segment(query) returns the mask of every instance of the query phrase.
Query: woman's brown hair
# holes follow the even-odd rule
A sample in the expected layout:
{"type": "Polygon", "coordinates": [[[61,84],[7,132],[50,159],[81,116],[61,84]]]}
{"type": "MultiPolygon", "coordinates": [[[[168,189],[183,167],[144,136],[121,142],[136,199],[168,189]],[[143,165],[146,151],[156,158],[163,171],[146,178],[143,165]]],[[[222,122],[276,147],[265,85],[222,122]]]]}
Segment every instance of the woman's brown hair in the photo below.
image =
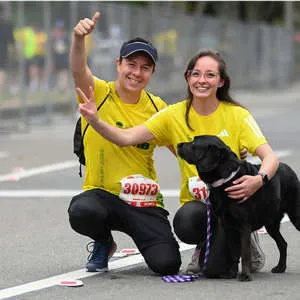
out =
{"type": "MultiPolygon", "coordinates": [[[[236,101],[231,97],[229,93],[230,85],[230,78],[227,71],[227,67],[225,62],[219,53],[211,50],[205,50],[200,52],[191,59],[188,64],[184,74],[186,81],[190,75],[190,73],[194,68],[199,58],[203,57],[208,56],[212,58],[218,62],[218,70],[221,78],[224,82],[223,86],[217,89],[216,97],[220,101],[228,102],[243,107],[240,103],[236,101]]],[[[193,129],[190,125],[188,115],[189,117],[189,113],[192,103],[193,99],[193,95],[190,90],[189,85],[187,92],[188,93],[187,100],[188,98],[186,109],[185,118],[188,128],[193,129]]]]}

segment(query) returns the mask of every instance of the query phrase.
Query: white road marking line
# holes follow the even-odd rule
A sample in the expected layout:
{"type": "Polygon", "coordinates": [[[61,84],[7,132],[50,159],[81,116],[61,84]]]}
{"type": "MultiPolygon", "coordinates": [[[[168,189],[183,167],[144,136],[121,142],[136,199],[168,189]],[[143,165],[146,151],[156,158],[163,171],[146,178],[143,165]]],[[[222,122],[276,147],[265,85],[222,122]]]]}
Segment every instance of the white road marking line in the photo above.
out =
{"type": "MultiPolygon", "coordinates": [[[[75,271],[55,276],[40,280],[9,288],[0,290],[0,299],[4,299],[15,296],[21,295],[26,293],[35,291],[51,287],[57,285],[59,285],[60,281],[67,279],[65,278],[81,279],[98,275],[99,277],[99,273],[86,272],[84,268],[79,270],[75,271]]],[[[109,262],[108,265],[110,271],[117,271],[123,268],[129,267],[144,262],[144,260],[141,254],[136,255],[127,257],[115,260],[109,262]]],[[[181,252],[192,249],[196,246],[194,245],[190,245],[182,243],[179,243],[181,252]]]]}
{"type": "MultiPolygon", "coordinates": [[[[48,198],[69,197],[67,198],[73,197],[73,196],[82,192],[82,190],[0,190],[0,199],[1,197],[10,198],[44,198],[44,197],[48,198]]],[[[161,190],[161,194],[162,193],[164,197],[179,197],[180,190],[172,190],[168,189],[166,190],[161,190]]]]}
{"type": "Polygon", "coordinates": [[[59,163],[48,165],[43,166],[26,170],[26,169],[22,170],[21,172],[15,173],[11,173],[4,175],[0,176],[0,182],[7,181],[15,180],[19,180],[22,178],[30,177],[36,175],[38,175],[55,171],[58,171],[74,167],[79,165],[79,163],[78,162],[73,160],[74,161],[67,161],[59,163]]]}

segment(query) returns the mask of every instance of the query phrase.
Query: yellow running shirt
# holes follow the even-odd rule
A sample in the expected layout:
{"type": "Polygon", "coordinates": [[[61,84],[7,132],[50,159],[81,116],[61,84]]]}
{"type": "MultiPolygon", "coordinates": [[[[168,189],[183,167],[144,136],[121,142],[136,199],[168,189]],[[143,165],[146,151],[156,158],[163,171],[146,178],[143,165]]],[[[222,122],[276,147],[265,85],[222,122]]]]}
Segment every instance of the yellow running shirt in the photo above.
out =
{"type": "MultiPolygon", "coordinates": [[[[120,147],[106,140],[90,126],[89,126],[84,137],[84,148],[86,161],[85,174],[83,186],[84,191],[96,188],[100,188],[114,194],[119,196],[121,189],[121,180],[129,175],[140,174],[157,182],[157,176],[154,167],[153,152],[157,142],[153,141],[134,146],[120,147]]],[[[122,128],[126,128],[141,124],[157,112],[153,104],[144,90],[142,92],[141,97],[137,104],[128,104],[123,102],[119,97],[115,88],[115,82],[107,82],[94,77],[95,86],[94,91],[96,104],[97,108],[109,92],[108,97],[98,112],[99,117],[111,125],[122,128]]],[[[150,94],[152,99],[159,111],[168,105],[160,98],[150,94]]],[[[157,206],[163,207],[163,201],[162,196],[158,193],[157,200],[157,206]]],[[[82,131],[86,125],[86,120],[82,117],[82,131]]]]}
{"type": "MultiPolygon", "coordinates": [[[[240,157],[240,151],[246,147],[249,153],[254,154],[257,147],[267,142],[260,129],[248,110],[238,106],[225,102],[221,102],[215,112],[207,116],[200,115],[191,107],[189,114],[189,118],[190,124],[194,131],[188,128],[185,120],[186,106],[187,100],[171,105],[156,114],[145,122],[145,126],[150,130],[157,140],[158,145],[173,145],[177,152],[177,143],[192,141],[195,136],[200,135],[216,135],[235,152],[238,157],[240,157]]],[[[180,200],[181,204],[193,200],[193,198],[189,191],[188,184],[190,178],[198,175],[195,166],[189,164],[179,157],[177,157],[181,173],[181,185],[180,200]]]]}

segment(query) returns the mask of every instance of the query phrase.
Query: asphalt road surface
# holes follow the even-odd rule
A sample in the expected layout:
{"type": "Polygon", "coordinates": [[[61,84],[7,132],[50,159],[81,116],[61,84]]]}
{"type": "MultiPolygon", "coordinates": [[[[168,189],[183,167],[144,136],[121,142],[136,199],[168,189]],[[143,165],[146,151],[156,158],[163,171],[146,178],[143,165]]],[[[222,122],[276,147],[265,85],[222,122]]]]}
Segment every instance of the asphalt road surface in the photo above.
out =
{"type": "MultiPolygon", "coordinates": [[[[4,130],[0,131],[0,249],[1,253],[0,274],[0,299],[107,299],[252,299],[300,299],[300,256],[299,247],[300,235],[290,222],[282,223],[281,230],[288,243],[288,254],[287,271],[283,274],[271,274],[270,269],[277,264],[278,253],[275,243],[267,234],[260,234],[261,243],[266,255],[266,264],[262,271],[253,275],[253,282],[240,282],[236,280],[207,279],[202,278],[189,283],[164,283],[161,278],[150,271],[139,254],[122,258],[118,257],[112,259],[109,265],[110,271],[104,274],[91,274],[84,271],[87,255],[85,247],[90,240],[73,232],[68,223],[67,208],[72,195],[78,193],[81,188],[81,180],[78,175],[78,164],[72,153],[72,137],[75,120],[68,116],[56,115],[53,124],[45,126],[43,122],[35,121],[27,132],[4,130]],[[69,287],[57,285],[63,279],[80,279],[85,284],[81,287],[69,287]]],[[[280,159],[288,163],[300,174],[300,137],[299,121],[300,103],[296,93],[287,98],[265,93],[245,96],[247,106],[252,112],[280,159]]],[[[156,163],[160,185],[165,195],[166,208],[170,211],[170,221],[179,205],[178,192],[180,178],[176,160],[164,148],[158,148],[155,154],[156,163]]],[[[126,248],[135,248],[134,242],[123,233],[113,233],[120,250],[126,248]]],[[[184,270],[192,254],[192,246],[181,244],[183,265],[180,270],[184,270]]]]}

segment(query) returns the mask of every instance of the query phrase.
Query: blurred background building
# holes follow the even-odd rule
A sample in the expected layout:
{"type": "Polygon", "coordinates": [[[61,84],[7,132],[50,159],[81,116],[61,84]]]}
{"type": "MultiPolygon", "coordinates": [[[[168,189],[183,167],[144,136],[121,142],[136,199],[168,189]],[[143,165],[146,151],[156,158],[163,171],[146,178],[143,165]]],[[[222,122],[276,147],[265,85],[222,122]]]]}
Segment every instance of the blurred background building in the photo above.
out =
{"type": "Polygon", "coordinates": [[[231,77],[233,89],[273,89],[286,88],[300,78],[300,2],[266,1],[228,2],[224,1],[166,2],[127,1],[115,2],[61,1],[19,2],[1,1],[0,9],[0,118],[8,118],[14,114],[26,122],[31,114],[39,110],[45,113],[45,122],[51,122],[51,115],[54,110],[76,111],[75,93],[68,68],[68,55],[73,28],[79,19],[92,16],[95,11],[101,11],[101,16],[96,31],[86,40],[89,54],[88,60],[93,73],[106,80],[112,80],[116,77],[115,63],[122,42],[137,36],[143,37],[152,41],[159,51],[158,67],[150,86],[153,92],[163,97],[170,103],[180,100],[186,95],[186,88],[183,73],[189,59],[201,49],[213,49],[219,51],[226,59],[231,77]]]}

